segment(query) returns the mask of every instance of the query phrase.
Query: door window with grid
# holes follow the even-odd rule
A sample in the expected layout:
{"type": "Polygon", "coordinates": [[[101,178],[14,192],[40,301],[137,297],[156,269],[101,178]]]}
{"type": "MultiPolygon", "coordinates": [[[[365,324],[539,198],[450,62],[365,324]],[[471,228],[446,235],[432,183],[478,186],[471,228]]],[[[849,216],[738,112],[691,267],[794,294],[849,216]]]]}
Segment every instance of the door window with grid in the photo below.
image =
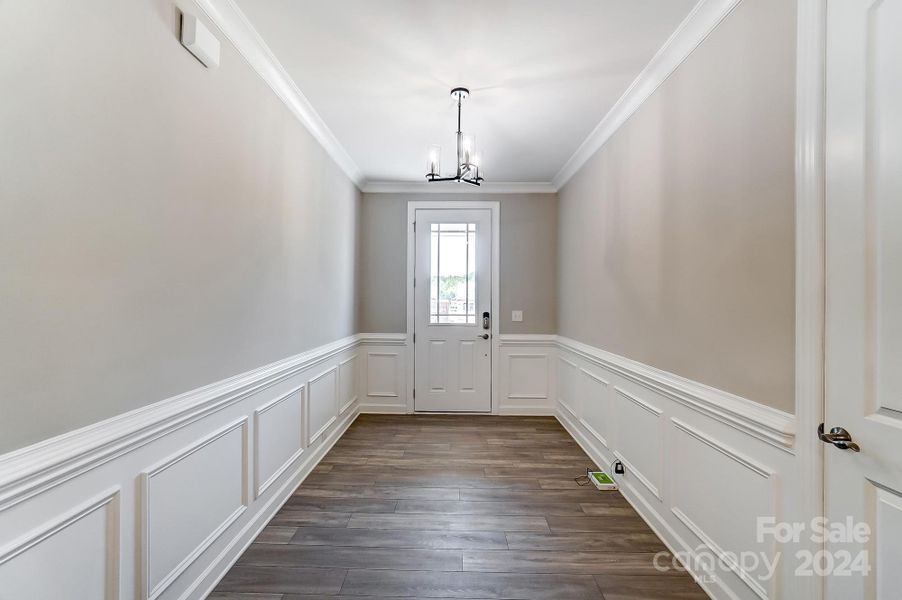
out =
{"type": "Polygon", "coordinates": [[[476,223],[432,223],[431,234],[430,324],[476,325],[476,223]]]}

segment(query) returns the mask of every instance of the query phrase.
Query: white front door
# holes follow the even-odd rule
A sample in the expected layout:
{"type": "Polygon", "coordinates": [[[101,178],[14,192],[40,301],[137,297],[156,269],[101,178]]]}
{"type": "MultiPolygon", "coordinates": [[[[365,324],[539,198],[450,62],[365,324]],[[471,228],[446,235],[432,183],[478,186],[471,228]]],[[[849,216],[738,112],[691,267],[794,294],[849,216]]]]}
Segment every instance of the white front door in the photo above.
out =
{"type": "Polygon", "coordinates": [[[841,441],[825,448],[825,515],[831,523],[859,523],[857,530],[844,527],[827,541],[824,559],[816,568],[826,569],[826,597],[837,600],[902,598],[902,34],[902,0],[829,0],[827,5],[826,188],[826,429],[843,427],[860,449],[858,453],[841,441]]]}
{"type": "Polygon", "coordinates": [[[415,215],[414,345],[415,349],[414,403],[416,411],[491,412],[491,283],[492,215],[490,209],[416,209],[415,215]]]}

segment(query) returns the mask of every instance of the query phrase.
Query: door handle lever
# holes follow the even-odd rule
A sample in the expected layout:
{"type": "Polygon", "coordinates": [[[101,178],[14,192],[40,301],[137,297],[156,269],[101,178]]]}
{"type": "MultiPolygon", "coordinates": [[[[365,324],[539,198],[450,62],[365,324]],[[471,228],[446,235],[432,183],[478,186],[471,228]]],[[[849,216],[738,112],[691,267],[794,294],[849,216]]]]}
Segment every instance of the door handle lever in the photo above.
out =
{"type": "Polygon", "coordinates": [[[830,433],[825,433],[824,428],[824,423],[821,423],[818,428],[818,436],[821,441],[832,444],[836,447],[843,450],[851,450],[854,452],[860,452],[860,447],[852,441],[852,438],[848,431],[841,427],[835,427],[830,430],[830,433]]]}

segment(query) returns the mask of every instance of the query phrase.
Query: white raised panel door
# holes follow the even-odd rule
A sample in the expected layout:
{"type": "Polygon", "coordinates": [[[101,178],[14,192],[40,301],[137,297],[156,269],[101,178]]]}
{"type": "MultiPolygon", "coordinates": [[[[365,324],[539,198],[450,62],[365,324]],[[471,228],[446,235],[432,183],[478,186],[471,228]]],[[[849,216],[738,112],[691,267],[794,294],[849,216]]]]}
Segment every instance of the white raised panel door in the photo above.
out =
{"type": "Polygon", "coordinates": [[[825,449],[825,512],[830,522],[866,523],[870,532],[826,543],[827,555],[819,568],[827,568],[826,593],[831,600],[902,598],[902,34],[902,0],[830,0],[827,5],[826,232],[826,428],[844,427],[860,447],[860,453],[828,445],[825,449]]]}
{"type": "Polygon", "coordinates": [[[415,407],[416,411],[462,412],[489,412],[491,408],[491,329],[484,327],[483,315],[491,312],[491,278],[492,218],[490,209],[447,210],[443,209],[416,209],[415,214],[415,268],[414,305],[415,364],[414,373],[415,407]]]}

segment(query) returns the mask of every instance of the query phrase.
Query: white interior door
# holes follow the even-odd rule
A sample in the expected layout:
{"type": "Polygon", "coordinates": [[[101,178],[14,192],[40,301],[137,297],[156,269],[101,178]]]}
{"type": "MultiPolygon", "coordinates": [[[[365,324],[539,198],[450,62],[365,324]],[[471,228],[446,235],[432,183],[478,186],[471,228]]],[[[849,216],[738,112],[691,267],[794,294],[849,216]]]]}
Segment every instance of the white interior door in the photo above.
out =
{"type": "Polygon", "coordinates": [[[827,570],[826,589],[828,598],[847,600],[863,598],[896,599],[902,597],[902,34],[902,0],[828,0],[827,62],[826,299],[826,428],[841,427],[848,431],[861,452],[830,446],[825,451],[825,511],[830,523],[866,523],[870,532],[841,530],[833,541],[828,538],[825,558],[819,568],[827,570]]]}
{"type": "Polygon", "coordinates": [[[492,216],[490,209],[447,210],[443,209],[416,209],[415,218],[414,341],[415,351],[414,401],[416,411],[487,412],[491,411],[491,314],[492,216]]]}

